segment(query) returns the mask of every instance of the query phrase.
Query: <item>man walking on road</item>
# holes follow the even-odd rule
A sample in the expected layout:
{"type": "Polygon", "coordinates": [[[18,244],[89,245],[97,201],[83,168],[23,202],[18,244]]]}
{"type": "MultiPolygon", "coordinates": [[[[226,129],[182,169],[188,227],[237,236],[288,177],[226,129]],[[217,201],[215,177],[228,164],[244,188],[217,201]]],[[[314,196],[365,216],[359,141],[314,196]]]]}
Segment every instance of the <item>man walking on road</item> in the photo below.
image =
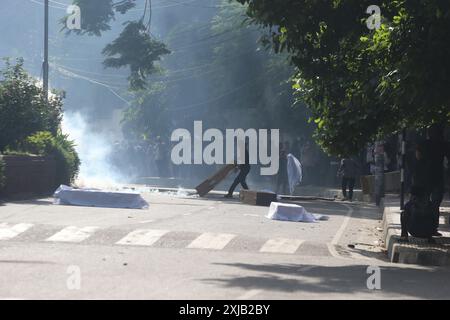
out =
{"type": "Polygon", "coordinates": [[[289,152],[288,147],[289,149],[289,146],[287,142],[286,143],[282,143],[280,144],[279,153],[279,170],[276,179],[276,193],[279,194],[288,194],[288,183],[287,160],[287,156],[289,152]]]}
{"type": "Polygon", "coordinates": [[[233,197],[233,193],[238,184],[240,183],[243,189],[248,190],[248,186],[246,182],[246,178],[250,171],[250,164],[248,147],[248,143],[246,143],[245,146],[245,159],[244,163],[239,165],[239,170],[240,170],[239,174],[235,179],[229,190],[227,195],[225,195],[225,198],[231,198],[233,197]]]}
{"type": "Polygon", "coordinates": [[[340,169],[339,167],[338,175],[342,177],[342,185],[343,201],[347,200],[352,201],[353,197],[353,191],[356,179],[358,173],[359,167],[355,160],[349,157],[347,157],[342,159],[340,169]],[[347,195],[347,186],[349,191],[347,195]]]}

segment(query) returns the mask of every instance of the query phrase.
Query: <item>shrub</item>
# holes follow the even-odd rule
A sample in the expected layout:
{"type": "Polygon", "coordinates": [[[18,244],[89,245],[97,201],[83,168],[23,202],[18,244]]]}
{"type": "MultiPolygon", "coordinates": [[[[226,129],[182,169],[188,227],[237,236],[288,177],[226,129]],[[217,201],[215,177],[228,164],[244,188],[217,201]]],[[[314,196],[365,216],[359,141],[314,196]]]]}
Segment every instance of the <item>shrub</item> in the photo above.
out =
{"type": "Polygon", "coordinates": [[[56,163],[56,169],[57,175],[56,180],[56,185],[64,184],[69,185],[74,182],[79,172],[80,160],[76,151],[74,142],[68,139],[68,135],[65,135],[59,132],[54,136],[49,132],[38,132],[28,137],[27,137],[21,145],[21,150],[43,156],[54,156],[56,163]]]}
{"type": "Polygon", "coordinates": [[[0,152],[4,151],[8,146],[13,149],[28,136],[38,131],[48,131],[56,136],[62,117],[62,96],[52,94],[49,98],[48,102],[45,101],[44,92],[42,88],[38,83],[36,79],[32,78],[23,68],[23,60],[19,58],[14,66],[6,59],[6,67],[0,71],[0,152]]]}

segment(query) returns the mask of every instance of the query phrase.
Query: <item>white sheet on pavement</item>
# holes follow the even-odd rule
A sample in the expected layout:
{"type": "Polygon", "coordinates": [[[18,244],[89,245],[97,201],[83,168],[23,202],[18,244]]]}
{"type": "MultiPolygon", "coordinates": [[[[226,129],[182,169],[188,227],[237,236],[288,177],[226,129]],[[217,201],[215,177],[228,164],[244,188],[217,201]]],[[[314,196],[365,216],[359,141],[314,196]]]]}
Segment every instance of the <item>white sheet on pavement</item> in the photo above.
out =
{"type": "Polygon", "coordinates": [[[86,189],[88,188],[76,189],[68,186],[62,185],[54,192],[55,204],[64,205],[87,206],[97,207],[116,208],[143,209],[147,209],[149,205],[141,196],[140,193],[134,192],[125,192],[105,191],[97,189],[86,189]]]}
{"type": "Polygon", "coordinates": [[[295,204],[284,203],[276,202],[272,202],[270,206],[269,211],[267,218],[274,220],[288,221],[301,222],[316,222],[320,220],[328,220],[328,217],[326,216],[315,214],[309,212],[303,207],[299,205],[295,204]]]}
{"type": "Polygon", "coordinates": [[[288,178],[289,190],[291,195],[293,194],[296,186],[301,183],[302,179],[302,166],[300,162],[296,157],[291,154],[287,154],[287,168],[288,178]]]}

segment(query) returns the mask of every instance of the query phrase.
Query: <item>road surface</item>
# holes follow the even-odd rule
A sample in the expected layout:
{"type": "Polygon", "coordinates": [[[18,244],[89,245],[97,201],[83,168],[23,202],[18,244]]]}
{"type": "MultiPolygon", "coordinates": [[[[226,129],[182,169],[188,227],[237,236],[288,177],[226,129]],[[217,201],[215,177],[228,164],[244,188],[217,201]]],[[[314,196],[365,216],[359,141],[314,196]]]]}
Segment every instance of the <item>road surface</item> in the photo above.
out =
{"type": "Polygon", "coordinates": [[[300,203],[311,212],[328,215],[330,220],[312,224],[275,221],[265,218],[268,208],[240,204],[237,200],[227,200],[218,195],[212,195],[206,199],[157,193],[144,194],[150,205],[149,210],[134,210],[74,207],[53,205],[51,198],[0,204],[0,299],[282,299],[397,299],[450,298],[450,269],[393,264],[386,261],[384,252],[376,245],[381,237],[380,224],[381,214],[377,208],[369,204],[321,201],[305,201],[300,203]]]}

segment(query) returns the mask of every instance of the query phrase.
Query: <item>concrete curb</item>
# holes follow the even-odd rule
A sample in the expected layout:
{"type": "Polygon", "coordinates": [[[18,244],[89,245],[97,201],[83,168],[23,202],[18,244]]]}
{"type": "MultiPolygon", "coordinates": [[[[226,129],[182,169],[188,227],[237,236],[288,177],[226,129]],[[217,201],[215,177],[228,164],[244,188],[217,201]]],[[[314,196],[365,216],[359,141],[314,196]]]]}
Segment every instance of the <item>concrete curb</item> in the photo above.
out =
{"type": "Polygon", "coordinates": [[[383,199],[381,206],[383,213],[383,238],[385,247],[387,250],[389,260],[394,263],[400,263],[421,265],[428,266],[450,266],[450,238],[436,238],[436,244],[429,244],[427,240],[410,237],[409,243],[400,243],[399,240],[401,233],[400,217],[399,200],[392,197],[383,199]]]}

